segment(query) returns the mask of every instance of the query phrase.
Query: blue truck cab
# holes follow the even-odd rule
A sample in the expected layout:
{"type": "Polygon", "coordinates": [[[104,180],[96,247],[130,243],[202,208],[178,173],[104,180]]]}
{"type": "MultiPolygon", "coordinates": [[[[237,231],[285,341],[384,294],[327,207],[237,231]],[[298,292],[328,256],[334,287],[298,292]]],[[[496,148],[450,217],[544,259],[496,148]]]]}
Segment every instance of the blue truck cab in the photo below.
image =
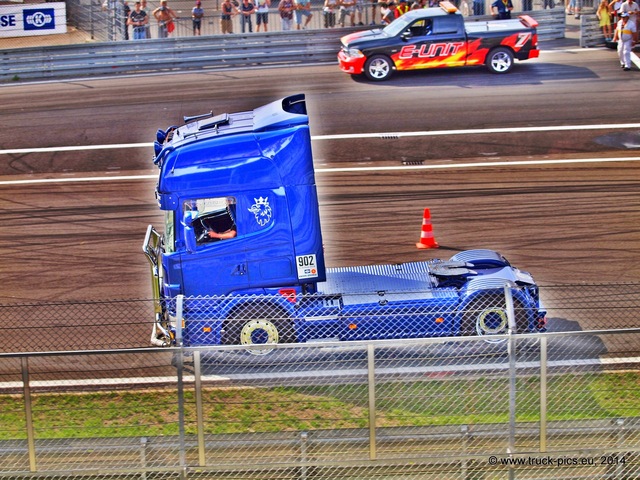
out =
{"type": "Polygon", "coordinates": [[[184,295],[183,322],[183,343],[191,346],[223,344],[255,344],[332,339],[345,340],[455,335],[466,333],[486,335],[507,332],[508,324],[504,287],[512,289],[517,321],[520,330],[537,331],[544,329],[545,313],[539,302],[538,289],[530,274],[512,267],[504,257],[488,249],[463,252],[446,261],[434,260],[391,265],[326,268],[325,262],[308,118],[304,95],[298,93],[247,112],[216,115],[212,113],[184,119],[184,125],[157,131],[154,161],[160,170],[156,191],[157,202],[165,217],[162,233],[149,225],[142,249],[150,262],[155,306],[155,321],[150,343],[163,346],[175,344],[176,298],[184,295]]]}

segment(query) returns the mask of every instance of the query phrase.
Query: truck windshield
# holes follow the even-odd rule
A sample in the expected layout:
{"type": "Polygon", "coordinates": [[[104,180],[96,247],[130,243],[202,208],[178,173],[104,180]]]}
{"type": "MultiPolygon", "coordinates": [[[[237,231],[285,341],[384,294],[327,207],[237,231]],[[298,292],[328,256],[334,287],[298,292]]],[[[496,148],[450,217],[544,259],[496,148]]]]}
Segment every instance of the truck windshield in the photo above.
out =
{"type": "Polygon", "coordinates": [[[175,252],[175,239],[174,216],[174,211],[165,211],[164,220],[164,248],[165,252],[170,253],[175,252]]]}
{"type": "Polygon", "coordinates": [[[390,37],[394,37],[404,31],[413,20],[411,19],[404,18],[404,16],[401,16],[388,25],[383,29],[384,34],[390,37]]]}

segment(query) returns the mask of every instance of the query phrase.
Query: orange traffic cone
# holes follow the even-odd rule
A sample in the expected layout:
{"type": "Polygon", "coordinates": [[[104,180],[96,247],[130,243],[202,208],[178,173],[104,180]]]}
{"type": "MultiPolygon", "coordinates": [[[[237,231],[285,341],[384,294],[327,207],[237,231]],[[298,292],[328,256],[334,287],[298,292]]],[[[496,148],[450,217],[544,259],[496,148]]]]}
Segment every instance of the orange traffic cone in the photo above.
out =
{"type": "Polygon", "coordinates": [[[424,211],[421,233],[420,242],[416,243],[416,247],[420,249],[438,248],[439,246],[434,237],[433,232],[431,221],[430,211],[427,207],[424,211]]]}

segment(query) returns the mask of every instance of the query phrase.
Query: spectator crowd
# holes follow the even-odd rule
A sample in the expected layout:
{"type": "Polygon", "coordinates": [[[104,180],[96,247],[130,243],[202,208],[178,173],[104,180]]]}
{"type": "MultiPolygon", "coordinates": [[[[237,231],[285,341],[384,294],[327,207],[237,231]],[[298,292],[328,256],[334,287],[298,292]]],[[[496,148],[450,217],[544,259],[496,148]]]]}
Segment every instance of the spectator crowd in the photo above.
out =
{"type": "MultiPolygon", "coordinates": [[[[319,12],[313,12],[311,0],[216,0],[216,7],[211,9],[216,14],[209,16],[219,23],[221,33],[226,34],[236,33],[234,23],[241,33],[269,31],[269,22],[276,18],[280,23],[274,28],[285,31],[295,29],[307,29],[314,15],[322,15],[322,25],[327,28],[363,25],[367,22],[371,25],[386,25],[411,9],[439,6],[439,0],[313,0],[321,7],[319,12]]],[[[157,38],[166,38],[175,31],[177,21],[182,19],[168,4],[168,0],[160,0],[160,5],[152,10],[145,0],[136,0],[132,9],[129,5],[129,0],[106,0],[102,8],[117,12],[116,16],[124,15],[122,26],[123,38],[137,40],[151,37],[151,28],[157,28],[157,38]]],[[[201,35],[203,22],[207,15],[200,0],[195,0],[190,16],[193,36],[201,35]]],[[[484,15],[484,0],[473,0],[473,15],[484,15]]],[[[499,0],[494,3],[502,11],[502,5],[509,4],[512,9],[511,0],[499,0]]],[[[456,4],[462,1],[465,6],[464,0],[449,0],[456,4]]]]}

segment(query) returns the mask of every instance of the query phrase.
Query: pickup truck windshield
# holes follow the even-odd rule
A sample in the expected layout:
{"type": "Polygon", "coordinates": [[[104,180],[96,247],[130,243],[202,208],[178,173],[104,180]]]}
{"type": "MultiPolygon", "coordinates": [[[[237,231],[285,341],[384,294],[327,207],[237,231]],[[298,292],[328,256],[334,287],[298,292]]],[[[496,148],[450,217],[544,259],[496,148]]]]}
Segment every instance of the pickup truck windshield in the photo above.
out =
{"type": "Polygon", "coordinates": [[[382,30],[384,34],[390,37],[395,37],[406,29],[413,20],[405,18],[406,17],[401,16],[388,25],[382,30]]]}

